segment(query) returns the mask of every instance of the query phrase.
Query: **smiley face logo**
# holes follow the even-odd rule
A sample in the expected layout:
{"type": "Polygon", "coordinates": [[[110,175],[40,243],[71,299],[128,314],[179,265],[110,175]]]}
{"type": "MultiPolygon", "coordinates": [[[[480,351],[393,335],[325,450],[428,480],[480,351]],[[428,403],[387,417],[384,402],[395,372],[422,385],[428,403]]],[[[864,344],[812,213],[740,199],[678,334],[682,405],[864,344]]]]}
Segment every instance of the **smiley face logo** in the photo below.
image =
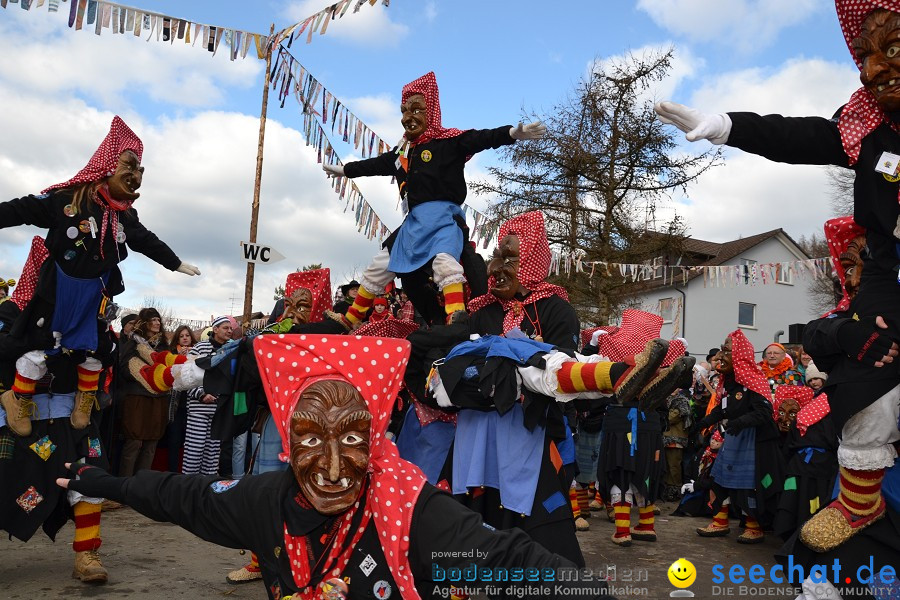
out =
{"type": "Polygon", "coordinates": [[[667,572],[668,578],[671,584],[677,588],[686,588],[693,584],[696,578],[697,573],[693,564],[684,558],[680,558],[671,564],[667,572]]]}

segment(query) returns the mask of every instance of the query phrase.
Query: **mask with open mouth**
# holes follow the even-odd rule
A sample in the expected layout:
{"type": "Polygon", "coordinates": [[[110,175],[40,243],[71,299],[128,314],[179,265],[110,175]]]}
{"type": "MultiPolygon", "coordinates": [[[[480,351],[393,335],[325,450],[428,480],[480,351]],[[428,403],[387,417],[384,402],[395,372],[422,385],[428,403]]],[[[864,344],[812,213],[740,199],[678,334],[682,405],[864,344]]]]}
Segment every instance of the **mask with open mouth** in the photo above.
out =
{"type": "Polygon", "coordinates": [[[507,235],[501,240],[499,245],[494,251],[492,260],[488,263],[488,273],[493,279],[492,294],[502,300],[510,300],[518,293],[523,295],[528,292],[522,285],[518,278],[518,274],[520,263],[520,242],[517,235],[507,235]]]}
{"type": "Polygon", "coordinates": [[[372,418],[361,395],[351,384],[341,381],[325,380],[311,383],[301,394],[291,419],[290,432],[290,464],[302,492],[313,507],[322,514],[333,515],[346,511],[359,496],[368,466],[370,425],[372,418]]]}

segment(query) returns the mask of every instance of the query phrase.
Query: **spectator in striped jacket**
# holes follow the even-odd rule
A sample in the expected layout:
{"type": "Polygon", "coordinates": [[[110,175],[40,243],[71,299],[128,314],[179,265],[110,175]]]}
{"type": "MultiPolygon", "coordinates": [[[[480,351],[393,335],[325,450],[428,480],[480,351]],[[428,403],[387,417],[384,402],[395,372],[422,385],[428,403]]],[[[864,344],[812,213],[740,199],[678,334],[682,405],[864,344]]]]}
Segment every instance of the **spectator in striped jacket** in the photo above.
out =
{"type": "MultiPolygon", "coordinates": [[[[206,393],[201,385],[187,392],[187,423],[182,472],[186,474],[198,474],[215,475],[218,469],[220,441],[210,438],[212,420],[217,408],[217,397],[206,393]]],[[[208,338],[197,343],[189,352],[189,356],[197,358],[211,355],[225,343],[231,339],[233,327],[228,317],[220,316],[213,321],[212,330],[208,338]]]]}

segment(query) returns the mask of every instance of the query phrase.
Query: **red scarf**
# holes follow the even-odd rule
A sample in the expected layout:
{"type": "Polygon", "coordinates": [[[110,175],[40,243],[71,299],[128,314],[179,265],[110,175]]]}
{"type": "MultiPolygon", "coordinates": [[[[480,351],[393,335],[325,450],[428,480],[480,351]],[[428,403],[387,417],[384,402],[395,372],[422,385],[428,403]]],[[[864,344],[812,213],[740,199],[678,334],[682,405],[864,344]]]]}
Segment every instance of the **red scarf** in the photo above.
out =
{"type": "MultiPolygon", "coordinates": [[[[329,336],[305,334],[259,336],[253,341],[262,382],[274,420],[282,439],[284,453],[279,457],[286,462],[289,455],[289,431],[291,415],[302,391],[313,382],[330,379],[344,381],[355,385],[365,400],[372,415],[368,474],[370,481],[365,493],[367,497],[359,526],[351,532],[350,528],[358,505],[339,516],[335,537],[318,573],[327,578],[341,576],[370,520],[376,527],[386,560],[402,598],[407,600],[419,598],[414,582],[408,557],[410,529],[414,506],[426,480],[419,468],[400,458],[396,446],[385,437],[394,401],[401,386],[411,347],[407,340],[341,335],[329,336]]],[[[308,545],[305,536],[292,536],[285,527],[285,542],[295,583],[301,591],[294,597],[309,600],[322,596],[319,591],[308,587],[312,577],[308,557],[308,545]]]]}
{"type": "Polygon", "coordinates": [[[846,216],[827,221],[824,227],[825,235],[832,261],[832,266],[841,283],[842,297],[837,306],[833,310],[826,312],[824,318],[835,312],[842,312],[849,309],[850,299],[845,286],[846,275],[839,259],[840,255],[847,250],[851,241],[857,237],[866,233],[866,229],[856,224],[852,216],[846,216]]]}
{"type": "Polygon", "coordinates": [[[427,128],[413,141],[409,143],[413,145],[424,144],[434,139],[444,139],[460,135],[464,130],[443,127],[442,122],[439,95],[435,74],[431,71],[402,87],[401,102],[405,103],[410,96],[420,94],[424,96],[427,110],[427,128]]]}
{"type": "MultiPolygon", "coordinates": [[[[758,393],[771,403],[772,399],[770,387],[759,366],[755,361],[754,350],[752,345],[741,330],[737,329],[729,335],[732,342],[732,362],[735,380],[739,384],[758,393]]],[[[724,377],[720,378],[719,388],[724,392],[724,377]]]]}
{"type": "Polygon", "coordinates": [[[76,185],[95,182],[114,174],[117,168],[120,155],[127,150],[133,151],[140,161],[142,156],[143,146],[141,140],[125,123],[119,116],[115,116],[112,121],[109,132],[85,167],[71,179],[65,182],[55,184],[44,189],[42,193],[47,193],[53,190],[70,187],[76,185]]]}
{"type": "Polygon", "coordinates": [[[32,298],[36,290],[39,273],[41,266],[50,254],[46,247],[43,238],[39,236],[35,236],[32,240],[32,244],[21,275],[14,290],[11,295],[10,300],[16,304],[23,311],[32,298]]]}
{"type": "Polygon", "coordinates": [[[773,368],[769,366],[765,360],[761,361],[758,363],[764,374],[767,379],[775,378],[789,370],[793,365],[792,360],[786,356],[780,363],[773,368]]]}
{"type": "Polygon", "coordinates": [[[302,288],[310,291],[312,299],[309,322],[314,323],[322,320],[326,310],[330,309],[332,295],[330,281],[330,269],[325,268],[306,271],[290,273],[287,277],[285,285],[285,297],[290,298],[297,289],[302,288]]]}
{"type": "Polygon", "coordinates": [[[802,437],[805,435],[809,427],[813,425],[830,413],[830,405],[826,393],[820,393],[811,401],[802,407],[797,416],[797,427],[802,437]]]}
{"type": "MultiPolygon", "coordinates": [[[[496,302],[500,303],[504,312],[503,333],[520,326],[525,314],[523,306],[554,295],[568,302],[569,298],[565,289],[544,281],[548,275],[552,256],[547,239],[543,213],[536,211],[532,211],[513,218],[501,225],[498,236],[498,242],[508,235],[518,235],[520,246],[518,281],[531,292],[522,300],[501,300],[489,292],[470,301],[467,306],[469,313],[474,312],[496,302]]],[[[488,283],[489,289],[495,286],[494,278],[490,277],[488,283]]]]}

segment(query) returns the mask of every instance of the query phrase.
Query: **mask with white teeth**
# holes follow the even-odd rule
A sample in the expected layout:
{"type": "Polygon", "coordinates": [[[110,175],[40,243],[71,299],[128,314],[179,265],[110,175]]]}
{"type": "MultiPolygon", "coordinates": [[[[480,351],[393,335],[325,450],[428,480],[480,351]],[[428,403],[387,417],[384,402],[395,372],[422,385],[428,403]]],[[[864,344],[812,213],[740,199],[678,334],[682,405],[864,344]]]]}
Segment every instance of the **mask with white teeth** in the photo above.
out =
{"type": "Polygon", "coordinates": [[[318,512],[328,515],[337,515],[352,507],[362,491],[369,462],[369,442],[371,417],[364,400],[357,390],[347,382],[335,379],[326,379],[311,383],[301,393],[291,418],[290,431],[290,465],[303,495],[318,512]]]}

